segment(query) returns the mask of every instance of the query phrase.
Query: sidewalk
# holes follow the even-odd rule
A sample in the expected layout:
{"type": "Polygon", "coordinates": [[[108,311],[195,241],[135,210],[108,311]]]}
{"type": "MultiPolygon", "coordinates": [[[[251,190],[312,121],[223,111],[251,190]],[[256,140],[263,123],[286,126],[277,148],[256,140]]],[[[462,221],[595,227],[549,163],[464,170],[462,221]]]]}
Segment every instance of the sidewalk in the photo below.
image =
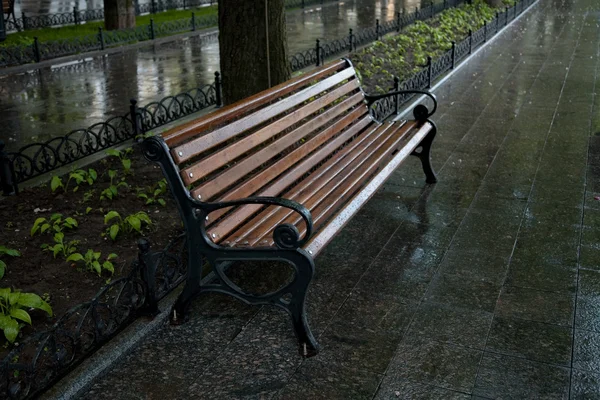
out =
{"type": "Polygon", "coordinates": [[[165,326],[93,386],[82,399],[495,399],[600,399],[600,203],[594,196],[600,189],[600,148],[598,106],[594,101],[599,68],[598,59],[600,4],[593,0],[541,1],[437,90],[440,106],[436,119],[439,129],[432,156],[441,182],[426,189],[418,160],[409,160],[316,260],[317,273],[308,296],[308,316],[323,351],[311,360],[300,359],[287,315],[275,309],[247,307],[227,298],[212,296],[195,301],[190,322],[180,327],[165,326]]]}

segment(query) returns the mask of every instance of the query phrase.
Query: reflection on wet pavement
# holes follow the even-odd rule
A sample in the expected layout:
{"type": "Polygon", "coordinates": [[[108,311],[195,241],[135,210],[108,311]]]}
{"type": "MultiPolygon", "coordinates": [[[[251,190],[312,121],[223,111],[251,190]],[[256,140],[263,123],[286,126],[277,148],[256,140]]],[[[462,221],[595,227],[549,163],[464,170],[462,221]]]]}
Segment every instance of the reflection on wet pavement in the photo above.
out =
{"type": "Polygon", "coordinates": [[[600,111],[595,96],[599,80],[600,4],[594,0],[542,0],[436,90],[440,103],[433,159],[439,173],[439,183],[427,188],[418,160],[408,160],[316,260],[317,273],[308,295],[309,319],[324,350],[316,357],[306,361],[295,356],[296,344],[286,316],[275,310],[250,308],[220,297],[209,297],[196,301],[192,319],[186,326],[164,327],[92,386],[82,399],[157,397],[187,398],[368,399],[596,399],[600,398],[600,111]]]}
{"type": "MultiPolygon", "coordinates": [[[[72,130],[81,128],[127,113],[129,98],[137,98],[142,105],[187,90],[213,82],[214,72],[219,70],[219,49],[217,40],[204,40],[197,36],[172,42],[146,45],[136,48],[125,49],[121,52],[90,59],[83,62],[71,62],[29,72],[4,76],[0,75],[0,117],[3,121],[2,134],[10,151],[32,142],[45,141],[52,137],[62,136],[72,130]]],[[[347,35],[350,28],[361,28],[373,26],[376,18],[391,21],[404,6],[408,11],[420,5],[421,0],[345,0],[287,13],[288,39],[290,54],[312,48],[317,38],[334,39],[347,35]]]]}

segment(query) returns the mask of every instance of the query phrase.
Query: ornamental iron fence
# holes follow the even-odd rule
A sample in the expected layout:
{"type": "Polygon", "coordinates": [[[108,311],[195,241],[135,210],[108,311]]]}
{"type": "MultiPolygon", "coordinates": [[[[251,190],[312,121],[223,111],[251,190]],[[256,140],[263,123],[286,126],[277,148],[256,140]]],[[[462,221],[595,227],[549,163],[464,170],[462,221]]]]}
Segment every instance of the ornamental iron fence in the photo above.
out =
{"type": "MultiPolygon", "coordinates": [[[[186,244],[184,234],[176,238],[161,251],[151,252],[147,240],[140,240],[138,258],[132,262],[130,274],[107,285],[90,301],[74,307],[58,320],[51,329],[24,339],[0,362],[0,397],[13,400],[23,400],[37,396],[138,317],[144,315],[155,316],[158,311],[157,303],[183,281],[186,273],[186,244]]],[[[216,73],[214,83],[140,107],[133,100],[128,114],[91,127],[85,130],[75,131],[62,138],[55,138],[43,144],[30,145],[16,153],[4,153],[4,145],[0,140],[0,184],[5,194],[18,192],[17,184],[124,141],[132,138],[134,130],[145,132],[196,112],[211,105],[221,105],[221,77],[216,73]],[[26,155],[29,148],[34,156],[26,155]],[[132,114],[137,125],[132,124],[132,114]]],[[[515,5],[496,15],[492,31],[488,31],[489,24],[472,33],[435,59],[429,58],[426,66],[403,82],[395,78],[389,91],[429,89],[433,81],[455,66],[475,49],[533,4],[537,0],[522,0],[515,5]]],[[[401,106],[416,95],[402,94],[375,102],[370,110],[375,119],[384,120],[398,113],[401,106]]],[[[316,56],[307,51],[307,58],[314,57],[312,62],[316,63],[316,56]]]]}
{"type": "MultiPolygon", "coordinates": [[[[5,21],[6,25],[6,31],[9,32],[50,27],[81,24],[87,22],[99,21],[104,19],[104,8],[80,10],[76,3],[71,12],[66,12],[51,14],[34,15],[28,16],[25,12],[21,13],[21,18],[12,18],[5,21]]],[[[218,0],[152,0],[143,4],[139,4],[139,0],[136,0],[134,5],[136,15],[152,14],[172,10],[183,10],[218,4],[218,0]]],[[[324,4],[324,0],[286,0],[285,5],[286,8],[304,8],[311,5],[318,4],[324,4]]]]}

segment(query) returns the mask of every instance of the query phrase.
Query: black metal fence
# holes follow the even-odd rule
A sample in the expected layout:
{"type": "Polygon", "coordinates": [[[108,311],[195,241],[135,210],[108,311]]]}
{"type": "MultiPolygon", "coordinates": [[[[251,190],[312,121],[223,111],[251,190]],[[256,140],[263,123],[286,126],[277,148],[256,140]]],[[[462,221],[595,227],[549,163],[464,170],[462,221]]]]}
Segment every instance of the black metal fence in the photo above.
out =
{"type": "MultiPolygon", "coordinates": [[[[133,262],[130,274],[107,285],[90,301],[74,307],[58,320],[50,330],[25,339],[0,362],[0,398],[19,400],[33,398],[56,381],[140,315],[156,315],[158,301],[182,282],[186,273],[186,252],[184,234],[174,240],[162,251],[151,253],[147,241],[139,241],[139,258],[133,262]]],[[[11,182],[21,182],[101,150],[131,138],[133,130],[130,115],[137,115],[144,131],[163,125],[204,108],[209,104],[220,104],[220,78],[217,72],[215,83],[156,102],[139,109],[133,101],[129,114],[85,130],[71,132],[67,137],[54,139],[43,145],[38,144],[27,146],[36,154],[33,158],[23,154],[23,149],[16,153],[5,154],[0,143],[0,178],[3,188],[12,188],[11,182]],[[30,169],[22,169],[22,161],[30,169]]],[[[390,90],[423,89],[431,87],[432,83],[493,36],[537,0],[522,0],[515,5],[496,15],[493,21],[469,35],[435,60],[429,58],[426,66],[404,82],[395,79],[390,90]]],[[[412,97],[402,95],[377,101],[372,110],[376,118],[385,119],[398,112],[400,106],[412,97]]]]}
{"type": "MultiPolygon", "coordinates": [[[[103,20],[104,18],[104,8],[80,10],[75,5],[71,12],[30,16],[23,12],[20,18],[10,19],[6,21],[6,31],[18,31],[56,26],[73,25],[77,25],[82,23],[103,20]]],[[[153,14],[170,10],[184,10],[190,8],[196,8],[202,6],[217,4],[218,0],[152,0],[147,3],[139,4],[139,1],[135,1],[135,7],[136,15],[153,14]]],[[[325,0],[286,0],[286,8],[303,8],[306,6],[316,4],[323,4],[325,0]]]]}
{"type": "Polygon", "coordinates": [[[125,277],[115,280],[100,290],[94,298],[69,310],[48,330],[29,337],[20,342],[0,363],[0,398],[5,399],[18,400],[34,398],[62,377],[70,370],[139,316],[155,316],[158,312],[157,303],[184,280],[187,267],[187,254],[184,235],[180,235],[160,251],[151,253],[149,243],[145,240],[138,241],[139,257],[131,263],[130,273],[125,277]]]}
{"type": "Polygon", "coordinates": [[[214,15],[198,17],[192,12],[189,18],[164,22],[156,24],[151,20],[149,25],[138,26],[134,28],[111,31],[105,31],[98,27],[98,33],[84,36],[54,41],[40,42],[36,37],[30,45],[0,47],[0,67],[38,62],[49,59],[65,56],[101,50],[142,41],[153,40],[157,38],[174,34],[193,31],[204,28],[217,25],[218,17],[214,15]]]}

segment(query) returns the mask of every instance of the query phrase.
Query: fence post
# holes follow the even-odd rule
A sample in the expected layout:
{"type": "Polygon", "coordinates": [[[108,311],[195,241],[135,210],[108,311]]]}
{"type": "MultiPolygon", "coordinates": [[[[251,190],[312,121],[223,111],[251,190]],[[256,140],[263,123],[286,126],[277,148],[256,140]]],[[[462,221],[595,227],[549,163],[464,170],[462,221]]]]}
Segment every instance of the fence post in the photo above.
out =
{"type": "MultiPolygon", "coordinates": [[[[397,115],[399,112],[399,96],[397,93],[394,97],[395,101],[395,114],[397,115]]],[[[394,76],[394,81],[393,90],[397,92],[398,90],[399,92],[399,85],[400,79],[396,76],[394,76]]]]}
{"type": "Polygon", "coordinates": [[[155,0],[151,0],[151,14],[155,14],[156,12],[156,4],[155,0]]]}
{"type": "Polygon", "coordinates": [[[496,13],[496,17],[495,22],[496,28],[495,32],[497,33],[499,30],[499,14],[497,10],[496,13]]]}
{"type": "Polygon", "coordinates": [[[432,60],[431,56],[428,56],[427,58],[428,76],[428,83],[427,88],[431,88],[432,84],[432,60]]]}
{"type": "Polygon", "coordinates": [[[150,242],[146,239],[138,239],[138,263],[140,271],[140,277],[146,288],[146,297],[142,308],[145,315],[152,316],[158,315],[159,311],[157,303],[155,275],[156,271],[156,261],[150,252],[150,242]]]}
{"type": "Polygon", "coordinates": [[[469,29],[469,54],[472,54],[473,42],[473,40],[472,29],[469,29]]]}
{"type": "Polygon", "coordinates": [[[151,40],[154,40],[155,38],[155,28],[153,19],[151,17],[150,22],[149,28],[150,30],[150,36],[151,40]]]}
{"type": "Polygon", "coordinates": [[[399,32],[400,32],[401,28],[400,23],[401,25],[401,15],[399,11],[397,12],[396,21],[396,31],[399,32]]]}
{"type": "Polygon", "coordinates": [[[186,10],[187,8],[186,0],[183,0],[183,9],[186,10]]]}
{"type": "Polygon", "coordinates": [[[5,196],[18,194],[18,188],[14,174],[14,168],[12,163],[10,159],[4,150],[5,144],[3,140],[0,140],[0,182],[2,187],[2,191],[5,196]]]}
{"type": "Polygon", "coordinates": [[[74,7],[73,8],[73,14],[74,24],[77,25],[79,24],[79,18],[78,7],[78,3],[76,2],[74,7]]]}
{"type": "Polygon", "coordinates": [[[456,60],[456,45],[455,41],[452,41],[452,45],[451,52],[452,56],[451,57],[451,63],[452,61],[451,68],[453,69],[455,68],[456,60]]]}
{"type": "Polygon", "coordinates": [[[508,25],[508,17],[509,7],[507,6],[505,10],[505,26],[508,25]]]}
{"type": "Polygon", "coordinates": [[[443,8],[445,11],[448,7],[447,6],[447,0],[444,0],[443,3],[443,8]]]}
{"type": "Polygon", "coordinates": [[[99,33],[98,34],[101,50],[104,50],[105,48],[105,41],[104,39],[103,28],[101,27],[98,28],[99,33]]]}
{"type": "Polygon", "coordinates": [[[304,10],[305,6],[305,0],[302,0],[302,5],[301,6],[304,10]]]}
{"type": "Polygon", "coordinates": [[[139,0],[134,0],[135,15],[138,16],[141,14],[139,4],[139,0]]]}
{"type": "Polygon", "coordinates": [[[130,114],[132,123],[133,135],[134,140],[140,140],[142,139],[138,137],[143,134],[142,129],[140,125],[140,121],[138,117],[139,113],[137,105],[137,100],[135,99],[130,99],[130,114]]]}
{"type": "Polygon", "coordinates": [[[320,65],[321,57],[321,51],[320,40],[318,39],[316,39],[316,49],[315,47],[316,55],[316,66],[318,66],[320,65]]]}
{"type": "Polygon", "coordinates": [[[351,53],[353,49],[354,37],[353,30],[351,27],[349,30],[349,40],[348,49],[349,53],[351,53]]]}
{"type": "Polygon", "coordinates": [[[376,40],[379,40],[380,38],[380,23],[379,19],[376,19],[376,40]]]}
{"type": "Polygon", "coordinates": [[[415,7],[415,21],[419,19],[419,7],[415,7]]]}
{"type": "Polygon", "coordinates": [[[27,30],[28,29],[28,25],[26,15],[23,11],[22,16],[22,20],[23,30],[27,30]]]}
{"type": "Polygon", "coordinates": [[[215,73],[215,102],[216,107],[220,107],[223,105],[222,100],[222,81],[220,75],[220,74],[217,70],[215,73]]]}
{"type": "Polygon", "coordinates": [[[434,4],[432,0],[430,3],[430,18],[433,18],[434,16],[434,4]]]}
{"type": "Polygon", "coordinates": [[[41,53],[40,51],[38,37],[34,37],[34,41],[33,45],[34,55],[35,62],[40,62],[41,60],[41,53]]]}
{"type": "Polygon", "coordinates": [[[484,21],[484,42],[488,41],[487,40],[487,21],[484,21]]]}
{"type": "Polygon", "coordinates": [[[192,27],[192,31],[196,31],[196,21],[195,14],[193,11],[191,14],[191,21],[192,27]]]}

